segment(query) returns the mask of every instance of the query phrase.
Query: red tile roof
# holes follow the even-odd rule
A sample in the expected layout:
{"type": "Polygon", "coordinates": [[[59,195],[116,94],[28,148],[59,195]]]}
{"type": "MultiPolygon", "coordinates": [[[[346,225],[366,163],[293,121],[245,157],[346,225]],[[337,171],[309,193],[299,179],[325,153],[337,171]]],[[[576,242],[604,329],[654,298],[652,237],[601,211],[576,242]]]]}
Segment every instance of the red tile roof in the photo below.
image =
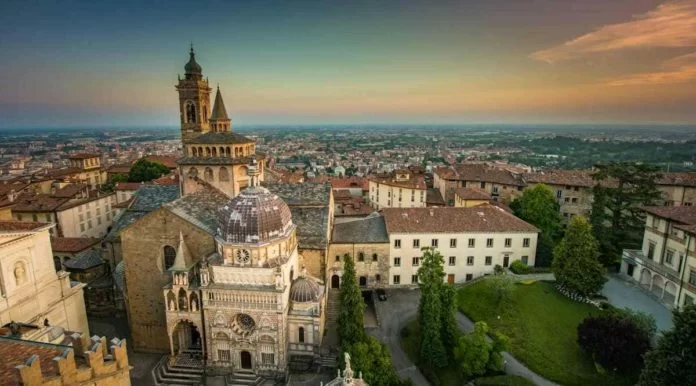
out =
{"type": "Polygon", "coordinates": [[[29,231],[37,229],[48,225],[50,224],[45,223],[29,221],[16,221],[13,220],[9,221],[0,221],[0,231],[6,232],[19,231],[29,231]]]}
{"type": "Polygon", "coordinates": [[[96,153],[74,153],[76,154],[72,154],[67,158],[72,159],[82,159],[97,158],[101,157],[101,155],[96,153]]]}
{"type": "Polygon", "coordinates": [[[413,189],[419,189],[423,190],[427,189],[426,183],[423,175],[415,175],[409,174],[410,178],[407,180],[398,180],[395,178],[395,174],[391,174],[388,176],[373,176],[369,177],[369,181],[372,181],[379,184],[383,184],[391,186],[413,189]]]}
{"type": "Polygon", "coordinates": [[[88,185],[79,183],[75,183],[67,185],[62,188],[57,190],[53,195],[54,197],[63,198],[72,198],[84,190],[88,188],[88,185]]]}
{"type": "Polygon", "coordinates": [[[135,191],[141,187],[143,185],[139,182],[120,182],[116,184],[115,190],[120,191],[135,191]]]}
{"type": "Polygon", "coordinates": [[[369,188],[369,183],[367,179],[358,177],[351,177],[347,178],[335,178],[330,181],[333,189],[341,189],[360,188],[364,191],[367,191],[369,188]]]}
{"type": "Polygon", "coordinates": [[[499,184],[517,186],[524,186],[524,182],[520,175],[515,174],[509,171],[487,166],[483,164],[461,164],[445,168],[437,168],[434,172],[441,178],[446,180],[467,181],[476,181],[497,183],[499,184]]]}
{"type": "Polygon", "coordinates": [[[100,240],[96,238],[75,238],[55,237],[51,237],[51,244],[53,252],[77,253],[94,246],[95,245],[100,243],[100,240]]]}
{"type": "Polygon", "coordinates": [[[65,350],[72,350],[67,346],[62,346],[42,343],[18,339],[0,337],[0,372],[0,385],[5,386],[15,385],[19,384],[19,372],[15,367],[21,365],[25,365],[32,355],[37,355],[39,359],[42,373],[45,377],[58,375],[58,371],[57,362],[53,359],[62,355],[65,350]]]}
{"type": "Polygon", "coordinates": [[[696,172],[663,172],[661,178],[657,180],[657,185],[670,185],[689,186],[696,187],[696,172]]]}
{"type": "Polygon", "coordinates": [[[117,164],[111,166],[107,169],[107,173],[116,174],[128,174],[131,168],[131,164],[117,164]]]}
{"type": "Polygon", "coordinates": [[[455,191],[455,195],[459,196],[461,199],[468,200],[484,200],[488,201],[492,197],[488,193],[482,190],[474,188],[457,188],[455,191]]]}
{"type": "Polygon", "coordinates": [[[152,181],[155,185],[179,185],[179,174],[175,174],[171,174],[165,175],[152,181]]]}
{"type": "Polygon", "coordinates": [[[497,207],[488,205],[468,208],[450,207],[416,208],[388,208],[382,210],[386,223],[388,232],[407,233],[454,232],[538,232],[537,228],[532,225],[497,207]]]}
{"type": "Polygon", "coordinates": [[[647,206],[643,208],[646,212],[656,216],[669,219],[687,225],[696,225],[696,206],[647,206]]]}
{"type": "Polygon", "coordinates": [[[574,169],[576,170],[546,170],[533,173],[527,173],[524,177],[528,182],[535,183],[542,183],[550,185],[576,186],[587,187],[592,187],[596,184],[592,177],[592,171],[588,170],[574,169]]]}
{"type": "Polygon", "coordinates": [[[158,163],[168,167],[170,169],[175,169],[178,167],[177,160],[177,156],[157,155],[148,155],[143,158],[149,161],[158,163]]]}

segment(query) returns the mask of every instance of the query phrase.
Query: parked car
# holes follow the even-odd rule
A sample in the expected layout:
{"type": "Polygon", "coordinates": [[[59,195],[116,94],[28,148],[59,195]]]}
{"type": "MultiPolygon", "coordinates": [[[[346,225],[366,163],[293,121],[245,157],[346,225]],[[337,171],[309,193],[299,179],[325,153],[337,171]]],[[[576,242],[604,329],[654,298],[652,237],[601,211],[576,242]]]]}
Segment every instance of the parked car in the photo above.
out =
{"type": "Polygon", "coordinates": [[[387,299],[387,295],[385,290],[383,289],[377,289],[376,292],[377,295],[379,300],[382,301],[386,301],[387,299]]]}

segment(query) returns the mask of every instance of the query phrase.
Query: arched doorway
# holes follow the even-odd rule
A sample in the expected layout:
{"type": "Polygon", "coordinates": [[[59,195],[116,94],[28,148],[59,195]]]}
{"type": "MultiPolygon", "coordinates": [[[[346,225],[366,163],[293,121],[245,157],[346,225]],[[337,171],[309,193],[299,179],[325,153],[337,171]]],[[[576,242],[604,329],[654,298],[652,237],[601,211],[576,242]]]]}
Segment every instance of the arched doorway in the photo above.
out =
{"type": "Polygon", "coordinates": [[[649,270],[648,270],[644,268],[641,272],[640,281],[640,285],[649,290],[651,285],[652,278],[650,273],[649,270]]]}
{"type": "Polygon", "coordinates": [[[338,289],[340,286],[340,279],[338,275],[334,274],[331,278],[331,288],[334,289],[338,289]]]}
{"type": "Polygon", "coordinates": [[[367,285],[367,277],[363,276],[360,276],[359,281],[359,286],[363,287],[367,285]]]}
{"type": "Polygon", "coordinates": [[[652,291],[658,298],[662,299],[663,294],[664,290],[665,281],[662,277],[656,273],[653,277],[652,291]]]}
{"type": "Polygon", "coordinates": [[[196,326],[189,321],[181,320],[173,330],[171,340],[172,348],[172,355],[185,355],[195,357],[200,356],[200,352],[202,348],[201,335],[196,326]]]}
{"type": "Polygon", "coordinates": [[[241,351],[240,354],[240,365],[242,369],[252,369],[252,361],[251,354],[247,351],[241,351]]]}

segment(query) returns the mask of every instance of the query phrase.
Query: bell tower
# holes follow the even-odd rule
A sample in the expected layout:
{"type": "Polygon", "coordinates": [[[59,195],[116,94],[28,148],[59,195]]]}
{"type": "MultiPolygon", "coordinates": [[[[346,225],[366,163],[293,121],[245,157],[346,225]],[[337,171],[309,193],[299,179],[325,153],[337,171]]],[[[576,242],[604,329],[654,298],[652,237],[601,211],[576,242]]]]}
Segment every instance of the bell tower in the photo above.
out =
{"type": "Polygon", "coordinates": [[[179,102],[182,142],[183,145],[188,144],[190,140],[202,134],[210,131],[209,117],[210,113],[210,94],[212,90],[209,86],[207,79],[203,79],[201,66],[195,61],[195,53],[191,44],[190,53],[190,58],[188,62],[185,66],[185,75],[183,79],[179,76],[178,83],[176,89],[179,95],[179,102]]]}

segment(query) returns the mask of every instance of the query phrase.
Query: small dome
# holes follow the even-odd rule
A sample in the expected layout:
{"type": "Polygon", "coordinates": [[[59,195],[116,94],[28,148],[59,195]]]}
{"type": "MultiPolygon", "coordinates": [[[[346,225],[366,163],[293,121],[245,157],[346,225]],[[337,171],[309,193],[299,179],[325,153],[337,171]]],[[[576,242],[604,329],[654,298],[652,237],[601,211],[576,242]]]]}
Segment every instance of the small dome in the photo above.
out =
{"type": "Polygon", "coordinates": [[[271,241],[285,236],[293,226],[290,209],[281,198],[262,187],[254,186],[243,190],[218,211],[218,235],[224,242],[233,243],[258,243],[271,241]]]}
{"type": "Polygon", "coordinates": [[[309,302],[315,302],[319,300],[321,293],[321,288],[315,281],[305,277],[298,277],[293,283],[290,290],[290,300],[294,302],[298,302],[302,303],[309,302]]]}
{"type": "Polygon", "coordinates": [[[202,73],[202,69],[200,65],[196,62],[195,58],[195,54],[193,50],[193,47],[191,47],[190,54],[190,58],[186,65],[185,66],[185,73],[188,74],[196,74],[200,75],[202,73]]]}

